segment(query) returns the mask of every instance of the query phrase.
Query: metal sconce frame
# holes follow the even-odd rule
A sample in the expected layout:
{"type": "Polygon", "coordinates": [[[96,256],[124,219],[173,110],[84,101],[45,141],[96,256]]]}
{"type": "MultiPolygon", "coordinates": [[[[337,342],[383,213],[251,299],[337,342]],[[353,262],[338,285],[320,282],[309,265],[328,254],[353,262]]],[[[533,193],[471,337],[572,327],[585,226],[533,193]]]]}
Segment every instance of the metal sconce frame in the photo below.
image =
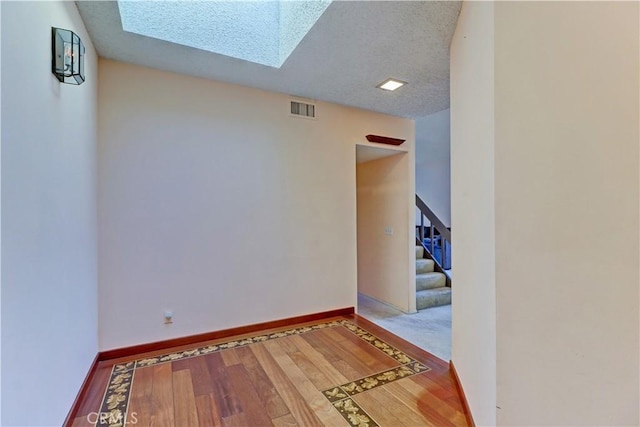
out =
{"type": "Polygon", "coordinates": [[[79,36],[72,31],[54,27],[52,27],[52,72],[60,82],[77,85],[82,84],[85,80],[84,58],[85,54],[85,48],[79,36]]]}

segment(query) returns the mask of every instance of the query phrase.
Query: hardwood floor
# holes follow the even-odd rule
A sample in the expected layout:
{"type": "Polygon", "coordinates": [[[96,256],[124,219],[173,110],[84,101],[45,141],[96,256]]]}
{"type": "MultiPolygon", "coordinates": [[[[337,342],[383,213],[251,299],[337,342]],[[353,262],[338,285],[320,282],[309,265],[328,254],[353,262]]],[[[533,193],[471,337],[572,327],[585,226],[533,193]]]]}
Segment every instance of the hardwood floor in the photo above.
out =
{"type": "Polygon", "coordinates": [[[143,354],[133,357],[100,362],[84,399],[80,404],[73,426],[113,426],[125,424],[139,426],[327,426],[468,426],[460,397],[446,363],[355,315],[338,317],[143,354]]]}

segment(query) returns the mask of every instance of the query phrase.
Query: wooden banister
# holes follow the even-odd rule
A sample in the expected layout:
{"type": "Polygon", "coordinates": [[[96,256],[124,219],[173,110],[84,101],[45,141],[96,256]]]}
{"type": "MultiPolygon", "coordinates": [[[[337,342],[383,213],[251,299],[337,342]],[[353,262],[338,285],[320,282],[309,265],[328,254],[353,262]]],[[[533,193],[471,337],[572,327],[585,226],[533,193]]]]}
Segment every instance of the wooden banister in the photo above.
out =
{"type": "Polygon", "coordinates": [[[420,223],[417,227],[416,240],[426,251],[428,255],[435,263],[435,270],[445,274],[447,282],[447,286],[451,286],[451,281],[449,276],[445,273],[445,268],[450,268],[450,260],[447,252],[447,248],[451,243],[451,231],[444,224],[416,193],[416,207],[421,211],[420,223]],[[440,257],[436,256],[435,244],[436,238],[435,233],[436,229],[438,233],[440,257]],[[425,232],[428,227],[429,235],[428,233],[429,243],[427,247],[423,240],[427,237],[425,232]],[[425,217],[429,222],[429,226],[426,227],[424,221],[425,217]]]}
{"type": "Polygon", "coordinates": [[[445,239],[451,242],[451,232],[437,216],[433,212],[416,193],[416,205],[422,213],[434,226],[440,235],[445,239]]]}

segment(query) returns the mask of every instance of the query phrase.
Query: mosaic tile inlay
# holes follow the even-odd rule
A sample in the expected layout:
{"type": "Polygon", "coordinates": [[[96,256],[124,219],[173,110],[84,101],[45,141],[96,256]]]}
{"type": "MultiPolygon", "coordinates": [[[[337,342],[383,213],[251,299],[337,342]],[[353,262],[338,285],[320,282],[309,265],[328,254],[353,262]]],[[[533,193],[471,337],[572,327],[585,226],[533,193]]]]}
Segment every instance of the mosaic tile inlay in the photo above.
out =
{"type": "Polygon", "coordinates": [[[332,402],[367,391],[372,389],[415,374],[428,371],[429,368],[415,361],[409,364],[387,370],[383,372],[369,376],[323,391],[323,394],[332,402]]]}
{"type": "Polygon", "coordinates": [[[96,425],[104,426],[107,425],[111,427],[119,427],[124,425],[127,415],[127,410],[131,388],[133,381],[135,362],[130,362],[123,364],[115,365],[112,370],[111,376],[104,396],[100,411],[100,415],[97,420],[96,425]]]}
{"type": "Polygon", "coordinates": [[[322,391],[322,393],[352,426],[363,427],[378,427],[377,423],[354,401],[350,397],[397,380],[431,370],[430,368],[420,363],[376,336],[347,320],[340,320],[295,328],[273,333],[259,335],[167,354],[114,365],[101,405],[101,414],[105,414],[97,421],[97,426],[122,427],[127,419],[130,394],[136,369],[204,355],[229,349],[243,347],[249,345],[294,335],[298,335],[322,329],[340,326],[344,327],[356,336],[397,361],[400,366],[322,391]]]}
{"type": "Polygon", "coordinates": [[[351,399],[345,399],[333,403],[333,405],[338,411],[351,425],[361,427],[379,427],[379,425],[358,405],[351,399]]]}

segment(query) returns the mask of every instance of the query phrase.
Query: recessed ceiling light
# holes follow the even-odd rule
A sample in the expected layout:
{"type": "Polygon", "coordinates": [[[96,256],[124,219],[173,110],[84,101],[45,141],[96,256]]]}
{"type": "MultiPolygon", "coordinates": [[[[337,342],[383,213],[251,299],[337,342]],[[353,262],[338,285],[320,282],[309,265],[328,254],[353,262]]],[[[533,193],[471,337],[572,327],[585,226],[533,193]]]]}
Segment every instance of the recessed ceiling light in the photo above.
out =
{"type": "Polygon", "coordinates": [[[382,89],[388,91],[393,91],[401,87],[407,83],[405,82],[391,78],[390,78],[376,86],[377,88],[382,89]]]}

